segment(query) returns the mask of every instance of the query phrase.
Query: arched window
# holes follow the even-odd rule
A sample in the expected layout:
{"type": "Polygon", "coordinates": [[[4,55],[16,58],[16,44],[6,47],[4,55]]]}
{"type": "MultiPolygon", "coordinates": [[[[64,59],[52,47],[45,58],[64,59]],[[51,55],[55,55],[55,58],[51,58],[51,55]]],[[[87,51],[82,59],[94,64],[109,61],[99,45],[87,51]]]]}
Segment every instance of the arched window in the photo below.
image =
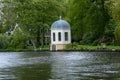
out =
{"type": "Polygon", "coordinates": [[[55,41],[55,37],[56,39],[55,34],[55,33],[53,33],[53,41],[55,41]]]}
{"type": "Polygon", "coordinates": [[[59,32],[58,35],[58,41],[61,41],[61,32],[59,32]]]}
{"type": "Polygon", "coordinates": [[[65,41],[68,41],[68,32],[66,32],[64,33],[65,37],[65,39],[64,37],[65,41]]]}

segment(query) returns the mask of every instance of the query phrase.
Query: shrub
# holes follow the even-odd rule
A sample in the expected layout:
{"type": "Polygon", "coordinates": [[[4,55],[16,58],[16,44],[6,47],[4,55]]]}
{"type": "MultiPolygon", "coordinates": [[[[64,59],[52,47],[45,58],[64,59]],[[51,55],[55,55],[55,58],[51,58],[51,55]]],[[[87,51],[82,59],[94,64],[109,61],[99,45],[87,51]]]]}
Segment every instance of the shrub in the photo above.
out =
{"type": "Polygon", "coordinates": [[[26,48],[26,44],[29,39],[29,36],[26,34],[18,30],[16,30],[12,36],[11,34],[11,42],[9,46],[9,48],[18,49],[22,49],[26,48]]]}
{"type": "Polygon", "coordinates": [[[5,34],[0,34],[0,49],[6,49],[8,46],[10,42],[10,37],[5,34]]]}
{"type": "Polygon", "coordinates": [[[66,50],[72,50],[77,48],[79,44],[76,42],[71,43],[66,45],[66,50]]]}
{"type": "Polygon", "coordinates": [[[92,33],[87,32],[87,33],[83,35],[81,43],[84,44],[90,44],[92,41],[92,33]]]}
{"type": "Polygon", "coordinates": [[[66,51],[67,50],[71,50],[73,47],[72,43],[68,44],[65,46],[66,51]]]}
{"type": "Polygon", "coordinates": [[[96,40],[91,44],[94,46],[96,46],[100,44],[100,40],[98,40],[100,39],[96,40]]]}
{"type": "Polygon", "coordinates": [[[115,37],[117,41],[118,45],[120,45],[120,26],[118,27],[116,27],[115,32],[115,37]]]}
{"type": "Polygon", "coordinates": [[[73,42],[72,45],[73,49],[76,49],[79,44],[77,42],[73,42]]]}

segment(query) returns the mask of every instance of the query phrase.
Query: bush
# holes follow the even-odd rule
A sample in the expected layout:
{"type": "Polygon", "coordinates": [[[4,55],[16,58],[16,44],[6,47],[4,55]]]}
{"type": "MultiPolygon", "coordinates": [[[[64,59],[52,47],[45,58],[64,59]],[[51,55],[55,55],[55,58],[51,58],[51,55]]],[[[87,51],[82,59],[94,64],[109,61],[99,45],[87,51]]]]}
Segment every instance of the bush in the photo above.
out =
{"type": "Polygon", "coordinates": [[[115,32],[115,37],[117,41],[117,44],[120,45],[120,26],[118,27],[116,27],[115,32]]]}
{"type": "Polygon", "coordinates": [[[71,43],[66,45],[66,50],[73,50],[74,49],[75,50],[79,44],[75,42],[71,43]]]}
{"type": "Polygon", "coordinates": [[[98,40],[100,39],[96,40],[91,44],[94,46],[96,46],[100,44],[100,40],[98,40]]]}
{"type": "Polygon", "coordinates": [[[77,42],[74,42],[72,43],[73,49],[76,49],[79,44],[77,42]]]}
{"type": "Polygon", "coordinates": [[[9,48],[18,49],[22,49],[26,48],[27,41],[29,40],[29,36],[26,34],[18,30],[16,30],[12,36],[11,34],[11,42],[9,46],[9,48]]]}
{"type": "Polygon", "coordinates": [[[65,46],[66,51],[67,50],[71,50],[73,47],[72,43],[68,44],[65,46]]]}
{"type": "Polygon", "coordinates": [[[92,34],[88,32],[87,33],[83,35],[82,40],[80,43],[85,44],[90,44],[92,41],[92,34]]]}
{"type": "Polygon", "coordinates": [[[8,46],[10,42],[10,37],[5,34],[0,34],[0,49],[6,49],[8,46]]]}

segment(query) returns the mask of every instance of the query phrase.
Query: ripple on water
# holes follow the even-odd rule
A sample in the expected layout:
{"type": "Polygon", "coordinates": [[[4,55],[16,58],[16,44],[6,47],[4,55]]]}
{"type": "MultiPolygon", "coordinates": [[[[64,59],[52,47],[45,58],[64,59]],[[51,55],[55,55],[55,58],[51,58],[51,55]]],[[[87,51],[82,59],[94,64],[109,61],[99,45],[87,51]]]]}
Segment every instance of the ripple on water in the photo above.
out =
{"type": "Polygon", "coordinates": [[[3,68],[5,69],[0,69],[0,80],[12,80],[16,79],[16,76],[12,73],[11,69],[3,68]]]}
{"type": "Polygon", "coordinates": [[[17,79],[18,77],[16,76],[19,76],[21,78],[17,80],[20,80],[23,76],[27,79],[25,80],[34,80],[33,78],[45,78],[42,80],[97,80],[95,79],[104,80],[110,80],[108,79],[119,80],[120,78],[120,61],[119,54],[117,54],[117,57],[115,54],[97,53],[76,52],[58,52],[46,54],[42,53],[19,53],[15,52],[17,53],[0,53],[0,80],[12,80],[16,78],[17,79]],[[27,76],[25,75],[26,73],[27,75],[27,76]],[[47,77],[49,78],[46,78],[47,77]]]}
{"type": "Polygon", "coordinates": [[[105,71],[104,73],[112,74],[116,74],[120,73],[119,71],[105,71]]]}
{"type": "Polygon", "coordinates": [[[0,68],[4,68],[11,67],[15,66],[17,62],[17,60],[21,55],[22,54],[14,53],[9,53],[5,52],[7,53],[0,53],[0,68]]]}

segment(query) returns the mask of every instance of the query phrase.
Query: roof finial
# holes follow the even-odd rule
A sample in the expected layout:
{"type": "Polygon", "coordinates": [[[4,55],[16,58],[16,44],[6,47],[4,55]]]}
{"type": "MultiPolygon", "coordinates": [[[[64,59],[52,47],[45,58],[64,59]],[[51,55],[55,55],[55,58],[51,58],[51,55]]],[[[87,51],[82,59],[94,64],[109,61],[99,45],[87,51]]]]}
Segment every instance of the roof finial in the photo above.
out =
{"type": "Polygon", "coordinates": [[[59,17],[61,21],[62,17],[62,16],[59,17]]]}

